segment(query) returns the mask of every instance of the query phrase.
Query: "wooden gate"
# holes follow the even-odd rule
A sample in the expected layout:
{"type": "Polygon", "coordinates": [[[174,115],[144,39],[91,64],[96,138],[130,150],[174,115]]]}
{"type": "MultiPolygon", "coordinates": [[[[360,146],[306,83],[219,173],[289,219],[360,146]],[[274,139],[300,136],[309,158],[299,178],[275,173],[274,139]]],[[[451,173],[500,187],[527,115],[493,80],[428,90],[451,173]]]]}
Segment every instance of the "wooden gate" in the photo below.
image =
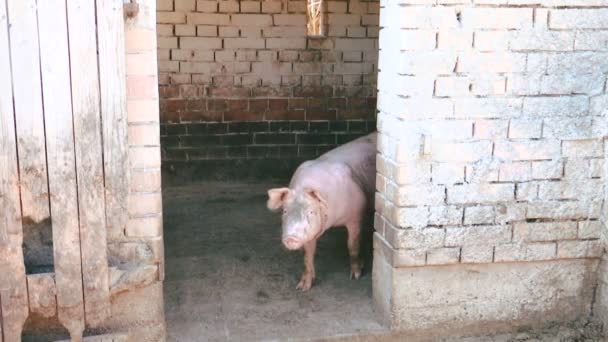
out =
{"type": "Polygon", "coordinates": [[[0,342],[20,341],[22,328],[32,308],[32,291],[41,286],[56,287],[57,314],[61,323],[68,329],[73,340],[81,340],[83,329],[100,325],[110,314],[106,231],[124,227],[127,220],[127,127],[123,0],[1,0],[0,8],[0,342]],[[39,222],[51,220],[54,263],[54,272],[46,275],[26,275],[22,245],[22,222],[39,222]]]}

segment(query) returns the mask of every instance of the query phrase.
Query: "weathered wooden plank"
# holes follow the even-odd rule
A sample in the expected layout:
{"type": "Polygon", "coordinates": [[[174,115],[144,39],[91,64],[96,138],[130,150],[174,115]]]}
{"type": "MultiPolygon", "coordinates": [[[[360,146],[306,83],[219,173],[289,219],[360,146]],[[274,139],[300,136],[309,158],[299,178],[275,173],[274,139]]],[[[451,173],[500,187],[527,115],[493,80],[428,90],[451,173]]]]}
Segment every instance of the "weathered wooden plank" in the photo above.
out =
{"type": "Polygon", "coordinates": [[[39,274],[33,274],[27,275],[27,283],[29,299],[29,304],[30,312],[37,314],[43,317],[54,317],[57,313],[57,303],[56,296],[57,294],[55,281],[55,277],[53,273],[41,273],[39,274]]]}
{"type": "Polygon", "coordinates": [[[95,327],[106,319],[110,313],[108,276],[107,243],[102,152],[99,82],[95,14],[95,2],[88,0],[68,0],[67,5],[70,51],[75,143],[77,166],[78,195],[82,257],[82,266],[85,306],[85,316],[87,325],[95,327]]]}
{"type": "Polygon", "coordinates": [[[124,34],[123,0],[97,1],[97,28],[99,63],[101,108],[103,132],[106,214],[108,230],[108,236],[110,240],[122,237],[128,220],[127,207],[127,200],[129,188],[128,175],[130,174],[128,166],[128,129],[126,95],[126,78],[124,34]]]}
{"type": "Polygon", "coordinates": [[[73,339],[81,338],[85,326],[82,278],[77,184],[76,180],[73,124],[70,85],[70,62],[65,1],[59,0],[48,0],[39,2],[39,12],[41,71],[43,89],[48,163],[49,185],[51,196],[51,207],[55,269],[57,292],[57,305],[59,320],[68,330],[73,339]]]}
{"type": "MultiPolygon", "coordinates": [[[[0,338],[7,342],[20,341],[22,328],[28,314],[27,288],[25,274],[22,245],[22,232],[21,213],[19,193],[19,177],[17,159],[17,149],[15,137],[15,129],[13,99],[13,92],[11,80],[11,61],[9,53],[8,10],[3,0],[0,4],[0,76],[0,130],[0,276],[0,320],[0,338]]],[[[36,70],[36,65],[30,67],[36,70]]]]}
{"type": "Polygon", "coordinates": [[[19,156],[22,214],[24,221],[37,223],[49,218],[49,205],[45,153],[43,116],[38,47],[38,30],[36,18],[36,0],[9,0],[8,5],[11,61],[12,65],[14,101],[19,156]]]}

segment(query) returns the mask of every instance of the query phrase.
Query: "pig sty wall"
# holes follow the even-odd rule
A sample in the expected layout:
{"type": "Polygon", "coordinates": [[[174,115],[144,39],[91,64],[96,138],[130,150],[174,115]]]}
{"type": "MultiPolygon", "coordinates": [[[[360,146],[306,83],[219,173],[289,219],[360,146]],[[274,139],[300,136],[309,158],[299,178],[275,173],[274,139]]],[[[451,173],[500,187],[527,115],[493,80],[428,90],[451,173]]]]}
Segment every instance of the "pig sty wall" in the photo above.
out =
{"type": "Polygon", "coordinates": [[[273,172],[287,174],[301,160],[315,157],[329,149],[375,129],[376,86],[378,43],[379,2],[362,0],[350,1],[327,1],[326,6],[327,38],[307,38],[306,23],[306,1],[225,1],[159,0],[157,4],[157,24],[162,156],[165,168],[175,165],[205,165],[198,170],[202,173],[227,176],[245,172],[267,176],[273,172]],[[233,167],[246,159],[248,167],[233,167]]]}

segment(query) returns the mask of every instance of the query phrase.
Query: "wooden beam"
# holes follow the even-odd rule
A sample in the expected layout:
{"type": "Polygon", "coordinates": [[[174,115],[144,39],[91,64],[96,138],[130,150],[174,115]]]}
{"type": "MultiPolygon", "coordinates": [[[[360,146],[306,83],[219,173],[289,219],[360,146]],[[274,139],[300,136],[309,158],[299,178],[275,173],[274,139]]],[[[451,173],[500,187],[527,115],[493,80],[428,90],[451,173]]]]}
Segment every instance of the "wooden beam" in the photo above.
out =
{"type": "MultiPolygon", "coordinates": [[[[38,72],[37,52],[34,57],[28,55],[28,49],[37,43],[37,30],[35,18],[35,8],[30,1],[7,1],[2,1],[0,5],[0,76],[0,140],[0,275],[0,319],[0,334],[6,342],[13,341],[20,341],[23,325],[29,314],[28,308],[27,289],[22,244],[23,237],[20,200],[19,177],[15,123],[15,115],[19,115],[42,119],[41,102],[39,80],[33,73],[38,72]],[[28,88],[21,90],[13,89],[12,76],[13,72],[22,79],[14,82],[15,86],[30,86],[36,88],[26,95],[28,88]],[[13,41],[9,47],[9,35],[13,41]],[[16,62],[15,58],[25,58],[16,62]],[[18,109],[16,114],[13,102],[18,109]],[[13,61],[11,69],[11,51],[13,61]]],[[[34,218],[48,217],[48,203],[44,206],[45,201],[32,195],[39,191],[38,195],[46,195],[46,173],[42,178],[35,175],[41,170],[35,167],[41,159],[36,158],[24,161],[24,166],[34,168],[24,176],[26,185],[33,185],[34,192],[25,196],[23,206],[33,215],[36,207],[41,206],[42,212],[34,218]]],[[[31,145],[24,141],[25,148],[39,148],[38,140],[31,145]]],[[[41,154],[44,161],[44,147],[41,154]]]]}
{"type": "Polygon", "coordinates": [[[67,6],[71,69],[72,95],[78,191],[82,261],[86,324],[92,326],[97,326],[109,316],[110,310],[108,276],[107,243],[103,165],[102,157],[103,149],[101,132],[100,99],[95,14],[95,1],[85,0],[67,0],[67,6]]]}
{"type": "Polygon", "coordinates": [[[128,127],[126,97],[126,75],[125,56],[124,23],[122,8],[122,0],[97,1],[97,27],[100,83],[101,109],[103,132],[106,213],[108,232],[108,236],[110,240],[122,238],[128,220],[127,203],[129,189],[128,140],[128,127]]]}
{"type": "Polygon", "coordinates": [[[55,272],[56,276],[58,317],[60,321],[68,330],[73,339],[81,338],[85,325],[81,263],[78,196],[76,180],[73,123],[70,84],[70,59],[68,47],[68,37],[65,1],[59,0],[46,0],[40,2],[38,19],[40,30],[41,75],[43,87],[47,153],[48,159],[49,189],[50,187],[55,272]]]}

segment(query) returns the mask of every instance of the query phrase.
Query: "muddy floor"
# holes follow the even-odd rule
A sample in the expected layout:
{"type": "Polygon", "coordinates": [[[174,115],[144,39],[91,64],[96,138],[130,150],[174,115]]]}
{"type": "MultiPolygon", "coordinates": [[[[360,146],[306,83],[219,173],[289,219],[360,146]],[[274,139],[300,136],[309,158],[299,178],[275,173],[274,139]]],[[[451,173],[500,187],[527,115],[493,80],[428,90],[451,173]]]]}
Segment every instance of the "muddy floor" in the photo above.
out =
{"type": "Polygon", "coordinates": [[[385,330],[378,322],[372,309],[371,290],[371,278],[368,255],[367,271],[359,281],[350,280],[345,229],[334,229],[321,238],[318,245],[316,261],[317,281],[309,292],[303,293],[295,289],[303,266],[302,253],[285,251],[280,242],[280,215],[268,212],[265,206],[267,189],[281,184],[247,184],[206,182],[184,186],[172,186],[164,189],[165,247],[166,261],[165,306],[169,341],[242,341],[304,339],[325,336],[380,332],[385,330]]]}

